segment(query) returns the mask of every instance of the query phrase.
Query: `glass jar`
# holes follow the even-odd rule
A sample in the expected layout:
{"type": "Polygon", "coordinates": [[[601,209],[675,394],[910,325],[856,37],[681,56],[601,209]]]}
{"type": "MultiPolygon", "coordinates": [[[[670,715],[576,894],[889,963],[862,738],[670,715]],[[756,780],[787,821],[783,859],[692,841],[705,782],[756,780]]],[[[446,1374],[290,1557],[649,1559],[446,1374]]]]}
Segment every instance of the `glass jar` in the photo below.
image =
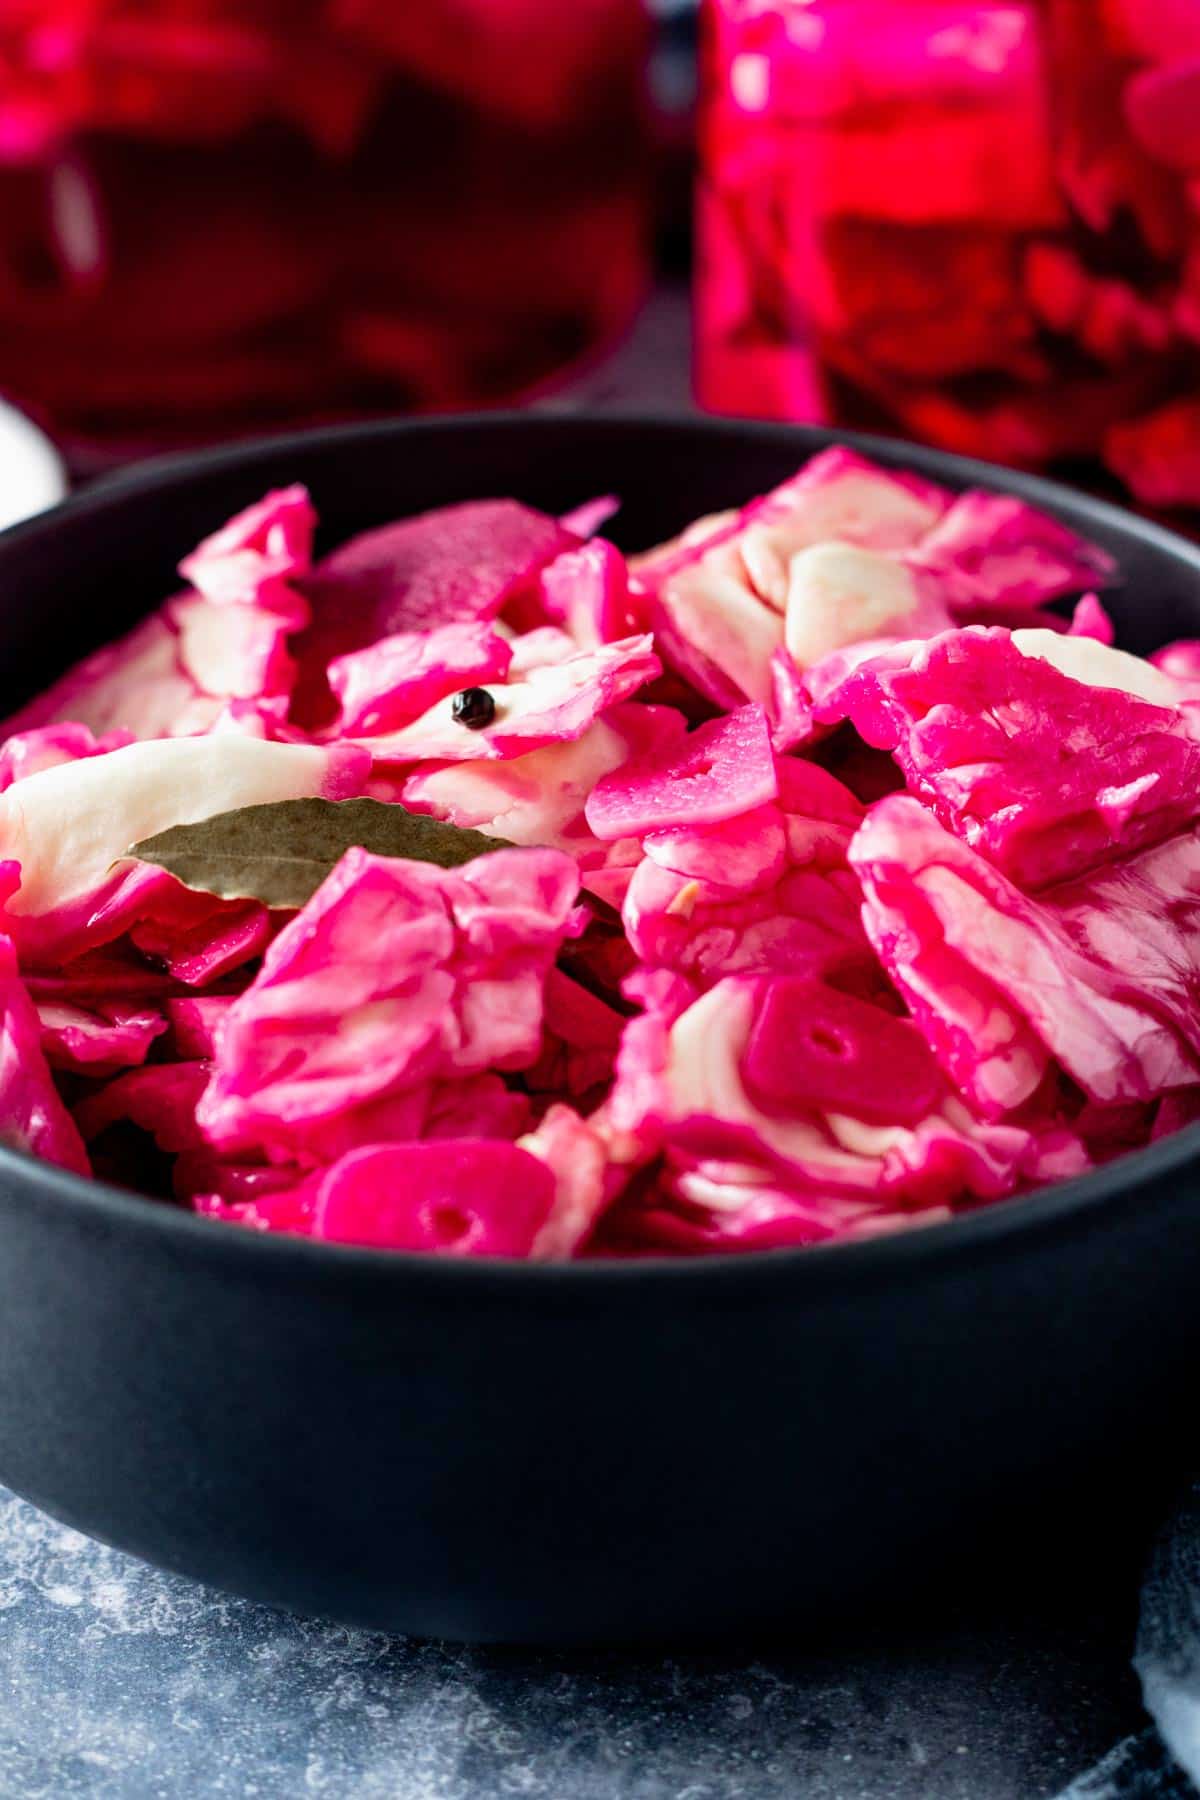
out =
{"type": "Polygon", "coordinates": [[[1200,504],[1200,0],[706,0],[697,290],[697,381],[700,400],[712,410],[822,420],[891,431],[1009,463],[1046,465],[1101,461],[1149,505],[1200,504]]]}
{"type": "Polygon", "coordinates": [[[635,0],[95,0],[9,0],[0,10],[0,389],[41,418],[82,462],[288,422],[374,411],[460,407],[501,400],[539,383],[620,329],[636,306],[644,282],[643,60],[647,20],[635,0]]]}

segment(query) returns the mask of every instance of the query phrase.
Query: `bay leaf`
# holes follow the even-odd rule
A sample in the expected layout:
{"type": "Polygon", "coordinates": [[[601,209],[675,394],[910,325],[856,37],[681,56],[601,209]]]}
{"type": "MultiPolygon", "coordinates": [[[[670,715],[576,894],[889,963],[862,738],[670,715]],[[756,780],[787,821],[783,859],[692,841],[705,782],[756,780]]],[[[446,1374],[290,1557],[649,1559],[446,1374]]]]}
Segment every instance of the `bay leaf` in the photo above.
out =
{"type": "Polygon", "coordinates": [[[375,854],[433,863],[442,868],[455,868],[484,853],[511,846],[506,841],[409,811],[399,804],[363,798],[334,802],[315,797],[242,807],[198,822],[177,825],[135,844],[125,855],[166,869],[188,888],[224,899],[254,899],[273,909],[297,910],[312,896],[348,848],[357,846],[375,854]]]}

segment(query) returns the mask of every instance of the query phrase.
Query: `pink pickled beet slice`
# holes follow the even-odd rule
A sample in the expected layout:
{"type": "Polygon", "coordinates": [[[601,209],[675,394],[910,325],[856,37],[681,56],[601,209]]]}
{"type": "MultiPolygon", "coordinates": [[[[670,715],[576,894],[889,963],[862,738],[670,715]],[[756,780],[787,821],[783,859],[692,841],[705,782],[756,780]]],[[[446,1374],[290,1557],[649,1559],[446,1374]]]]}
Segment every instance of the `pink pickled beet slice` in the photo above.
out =
{"type": "Polygon", "coordinates": [[[549,1167],[528,1152],[504,1141],[462,1139],[366,1148],[347,1155],[329,1171],[320,1187],[313,1222],[312,1236],[324,1240],[382,1248],[459,1255],[527,1256],[554,1203],[556,1182],[549,1167]]]}
{"type": "Polygon", "coordinates": [[[633,762],[601,779],[584,808],[588,824],[597,838],[607,841],[680,825],[715,823],[749,811],[777,798],[778,783],[767,715],[760,705],[748,705],[691,733],[672,757],[633,762]]]}
{"type": "Polygon", "coordinates": [[[915,1126],[937,1110],[945,1088],[932,1052],[916,1026],[863,1001],[802,978],[782,977],[766,982],[741,1065],[747,1092],[766,1109],[841,1111],[867,1121],[915,1126]]]}

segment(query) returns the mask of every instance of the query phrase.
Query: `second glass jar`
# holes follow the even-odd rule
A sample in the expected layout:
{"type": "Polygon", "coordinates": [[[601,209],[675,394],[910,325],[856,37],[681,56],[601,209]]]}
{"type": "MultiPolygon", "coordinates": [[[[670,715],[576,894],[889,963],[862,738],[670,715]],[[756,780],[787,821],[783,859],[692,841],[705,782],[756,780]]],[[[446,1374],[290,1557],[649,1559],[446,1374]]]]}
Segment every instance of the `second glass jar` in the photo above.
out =
{"type": "Polygon", "coordinates": [[[1041,466],[1099,459],[1151,506],[1200,505],[1200,2],[1180,0],[706,0],[697,294],[697,381],[700,400],[713,410],[832,421],[895,432],[1006,462],[1041,466]]]}

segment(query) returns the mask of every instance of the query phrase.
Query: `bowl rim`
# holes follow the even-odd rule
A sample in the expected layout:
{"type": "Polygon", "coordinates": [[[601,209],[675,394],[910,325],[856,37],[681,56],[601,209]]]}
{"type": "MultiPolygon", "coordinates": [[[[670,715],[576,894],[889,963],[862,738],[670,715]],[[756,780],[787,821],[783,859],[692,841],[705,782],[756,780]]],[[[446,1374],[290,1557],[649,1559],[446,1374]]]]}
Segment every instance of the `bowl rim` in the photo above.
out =
{"type": "MultiPolygon", "coordinates": [[[[369,1280],[459,1284],[532,1298],[549,1292],[639,1288],[685,1282],[713,1291],[735,1286],[806,1282],[817,1291],[854,1291],[907,1274],[914,1259],[924,1268],[980,1254],[1019,1254],[1034,1241],[1061,1236],[1084,1214],[1095,1217],[1139,1206],[1143,1189],[1200,1161],[1200,1122],[1077,1177],[976,1207],[948,1219],[869,1237],[769,1249],[537,1262],[519,1258],[439,1256],[317,1241],[285,1233],[237,1229],[93,1177],[82,1176],[0,1143],[0,1180],[4,1203],[51,1191],[79,1227],[107,1225],[223,1264],[240,1259],[248,1270],[329,1278],[339,1271],[369,1280]]],[[[548,436],[582,430],[616,437],[631,430],[796,448],[803,457],[837,444],[957,487],[982,486],[1133,535],[1193,572],[1200,589],[1200,547],[1158,522],[1060,481],[884,435],[753,419],[630,412],[500,411],[415,418],[386,418],[254,436],[212,448],[157,456],[105,477],[39,514],[0,531],[0,548],[56,530],[59,520],[89,516],[130,495],[160,491],[188,478],[235,469],[323,444],[354,448],[399,438],[482,433],[500,438],[515,428],[548,436]]]]}

